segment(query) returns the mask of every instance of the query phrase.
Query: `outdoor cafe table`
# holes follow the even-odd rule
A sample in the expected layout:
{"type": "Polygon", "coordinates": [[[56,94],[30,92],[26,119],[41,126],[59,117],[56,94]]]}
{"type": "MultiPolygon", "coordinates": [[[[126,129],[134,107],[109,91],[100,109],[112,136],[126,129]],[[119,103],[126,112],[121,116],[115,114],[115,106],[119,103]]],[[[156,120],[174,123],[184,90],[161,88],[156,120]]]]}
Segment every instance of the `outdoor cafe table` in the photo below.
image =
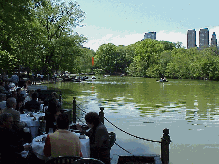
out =
{"type": "MultiPolygon", "coordinates": [[[[32,150],[37,157],[42,160],[48,160],[48,157],[45,156],[43,151],[44,149],[45,142],[41,142],[42,138],[47,136],[47,134],[42,135],[38,136],[32,140],[32,150]]],[[[90,150],[89,137],[88,139],[87,135],[85,139],[80,139],[81,143],[81,151],[83,155],[83,157],[89,158],[90,156],[90,150]]],[[[79,136],[81,134],[79,133],[74,133],[79,136]]]]}
{"type": "Polygon", "coordinates": [[[33,115],[34,117],[27,116],[29,115],[27,114],[20,114],[20,120],[21,122],[25,122],[30,130],[30,131],[32,138],[33,138],[37,137],[38,133],[38,130],[40,126],[39,117],[41,116],[45,116],[45,113],[33,113],[33,115]],[[36,119],[34,119],[35,116],[36,119]]]}

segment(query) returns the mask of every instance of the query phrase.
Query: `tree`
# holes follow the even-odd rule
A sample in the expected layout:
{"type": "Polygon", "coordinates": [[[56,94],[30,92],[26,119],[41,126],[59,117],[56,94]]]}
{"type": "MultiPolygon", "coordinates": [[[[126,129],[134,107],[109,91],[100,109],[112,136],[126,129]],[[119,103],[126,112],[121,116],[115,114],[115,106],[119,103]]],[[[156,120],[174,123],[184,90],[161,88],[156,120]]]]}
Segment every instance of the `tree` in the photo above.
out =
{"type": "Polygon", "coordinates": [[[82,49],[82,53],[83,55],[77,58],[75,64],[77,65],[75,65],[77,69],[76,68],[77,72],[81,73],[84,72],[91,72],[92,70],[92,57],[94,57],[96,53],[95,52],[95,51],[85,47],[82,49]]]}
{"type": "Polygon", "coordinates": [[[136,54],[132,63],[130,64],[129,71],[130,74],[136,76],[150,76],[155,75],[157,76],[161,73],[157,72],[156,73],[153,71],[157,71],[157,66],[156,69],[150,69],[149,73],[148,70],[151,66],[157,65],[160,57],[160,54],[163,50],[164,52],[164,45],[160,42],[156,40],[146,39],[142,41],[137,43],[136,42],[135,54],[136,54]]]}
{"type": "Polygon", "coordinates": [[[111,73],[116,71],[115,65],[116,63],[117,54],[116,47],[114,44],[110,43],[106,44],[104,44],[100,46],[96,52],[95,60],[96,62],[96,67],[100,69],[102,69],[107,73],[111,73]]]}
{"type": "MultiPolygon", "coordinates": [[[[51,73],[52,71],[63,70],[72,70],[74,66],[73,64],[77,56],[81,56],[82,43],[87,39],[84,37],[79,35],[72,30],[76,27],[80,25],[84,18],[84,12],[80,8],[80,6],[76,3],[71,2],[67,3],[68,2],[63,2],[59,3],[58,1],[45,1],[44,5],[40,4],[32,6],[32,12],[35,18],[35,22],[34,23],[36,31],[35,31],[41,39],[39,39],[37,43],[34,47],[38,49],[36,52],[35,57],[32,63],[38,63],[43,74],[51,73]]],[[[39,67],[35,70],[39,71],[39,67]]]]}

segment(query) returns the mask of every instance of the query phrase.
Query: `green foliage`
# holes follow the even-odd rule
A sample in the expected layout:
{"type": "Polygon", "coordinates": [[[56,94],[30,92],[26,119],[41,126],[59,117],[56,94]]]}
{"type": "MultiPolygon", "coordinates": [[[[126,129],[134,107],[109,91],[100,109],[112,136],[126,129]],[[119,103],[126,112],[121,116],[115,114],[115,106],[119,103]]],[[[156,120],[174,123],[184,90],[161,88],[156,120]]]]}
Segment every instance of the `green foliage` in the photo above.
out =
{"type": "Polygon", "coordinates": [[[212,47],[206,48],[202,50],[195,48],[188,49],[182,48],[181,43],[173,43],[165,41],[160,41],[147,39],[127,46],[116,46],[111,43],[102,45],[98,48],[97,54],[95,58],[97,61],[97,67],[105,72],[109,73],[118,72],[125,72],[133,76],[138,76],[159,78],[164,76],[169,78],[200,79],[206,78],[214,80],[219,80],[219,52],[216,47],[212,47]]]}
{"type": "MultiPolygon", "coordinates": [[[[3,35],[0,36],[0,50],[7,51],[8,58],[4,58],[1,63],[7,64],[12,56],[15,62],[13,62],[15,68],[21,65],[26,68],[27,71],[30,71],[47,74],[59,70],[75,70],[76,64],[76,60],[82,56],[83,51],[82,44],[86,41],[85,37],[79,35],[73,31],[75,27],[80,26],[84,18],[84,13],[76,2],[62,2],[54,0],[53,1],[47,0],[40,1],[20,0],[14,0],[10,1],[6,1],[5,4],[0,4],[0,27],[3,35]]],[[[9,71],[6,67],[5,69],[9,71]]]]}
{"type": "MultiPolygon", "coordinates": [[[[158,67],[155,65],[158,65],[161,52],[163,52],[165,47],[163,43],[156,40],[146,39],[142,41],[137,43],[135,49],[135,54],[133,62],[130,65],[129,69],[129,73],[134,76],[143,76],[152,77],[156,76],[160,74],[160,71],[157,70],[158,67]]],[[[164,42],[165,44],[167,43],[165,42],[164,42]]],[[[168,49],[167,47],[166,49],[168,49]]]]}
{"type": "Polygon", "coordinates": [[[100,46],[96,52],[95,61],[96,62],[95,67],[103,69],[106,73],[108,73],[115,72],[116,70],[116,66],[115,66],[116,64],[118,55],[116,50],[116,46],[114,44],[110,43],[106,44],[104,44],[100,46]]]}
{"type": "Polygon", "coordinates": [[[73,72],[79,73],[92,72],[92,67],[93,69],[92,62],[92,58],[93,56],[94,58],[95,54],[94,50],[91,50],[87,48],[83,48],[82,51],[82,56],[78,57],[75,63],[76,68],[78,68],[73,72]]]}

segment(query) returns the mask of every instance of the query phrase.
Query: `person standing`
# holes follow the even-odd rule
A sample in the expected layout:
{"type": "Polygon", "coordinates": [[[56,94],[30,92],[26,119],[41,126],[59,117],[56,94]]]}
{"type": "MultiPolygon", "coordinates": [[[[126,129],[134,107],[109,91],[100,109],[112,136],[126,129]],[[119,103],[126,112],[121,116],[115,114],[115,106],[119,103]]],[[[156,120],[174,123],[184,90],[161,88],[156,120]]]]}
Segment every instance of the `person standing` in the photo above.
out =
{"type": "MultiPolygon", "coordinates": [[[[93,158],[100,160],[106,164],[110,164],[110,148],[109,135],[105,125],[100,122],[99,115],[95,112],[90,112],[85,115],[85,119],[87,124],[90,129],[89,131],[85,133],[88,137],[89,135],[90,143],[90,157],[93,158]]],[[[80,125],[78,123],[76,128],[82,132],[82,129],[80,125]]]]}

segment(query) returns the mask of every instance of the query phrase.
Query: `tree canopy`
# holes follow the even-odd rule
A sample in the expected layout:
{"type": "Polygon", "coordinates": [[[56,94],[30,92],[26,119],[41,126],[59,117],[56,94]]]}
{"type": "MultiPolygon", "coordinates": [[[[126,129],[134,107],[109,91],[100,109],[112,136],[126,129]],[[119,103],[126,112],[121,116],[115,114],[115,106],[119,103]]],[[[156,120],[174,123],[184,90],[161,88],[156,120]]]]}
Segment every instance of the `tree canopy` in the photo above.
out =
{"type": "Polygon", "coordinates": [[[24,0],[25,1],[17,0],[13,0],[1,5],[0,11],[2,11],[0,15],[0,27],[3,33],[0,39],[1,40],[0,45],[1,56],[5,58],[1,62],[3,65],[9,62],[11,67],[1,67],[5,70],[9,71],[21,66],[30,71],[47,74],[59,70],[67,70],[71,71],[75,69],[74,63],[79,57],[83,55],[83,48],[82,44],[87,40],[84,36],[78,34],[73,30],[78,26],[82,26],[81,22],[85,19],[85,13],[80,8],[77,2],[62,2],[54,0],[53,1],[47,0],[40,1],[24,0]]]}

